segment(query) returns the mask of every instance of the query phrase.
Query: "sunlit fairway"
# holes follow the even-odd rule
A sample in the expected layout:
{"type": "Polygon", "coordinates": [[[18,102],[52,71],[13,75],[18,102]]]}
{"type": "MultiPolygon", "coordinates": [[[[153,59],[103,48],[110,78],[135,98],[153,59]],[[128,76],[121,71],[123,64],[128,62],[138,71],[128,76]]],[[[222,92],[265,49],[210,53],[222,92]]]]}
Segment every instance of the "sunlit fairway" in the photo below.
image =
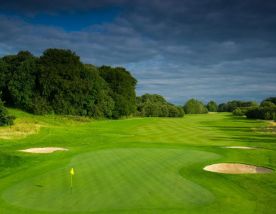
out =
{"type": "Polygon", "coordinates": [[[276,169],[276,136],[274,132],[263,132],[270,124],[266,122],[236,118],[229,114],[223,113],[200,115],[189,115],[179,119],[155,118],[135,118],[120,120],[105,120],[99,121],[73,117],[51,116],[34,116],[15,110],[9,111],[17,116],[17,130],[8,127],[0,129],[8,138],[0,138],[0,213],[89,213],[246,213],[276,213],[276,174],[274,170],[271,174],[250,174],[234,175],[209,172],[202,170],[207,165],[217,163],[244,163],[276,169]],[[65,151],[58,151],[48,154],[37,154],[25,153],[17,151],[35,147],[57,147],[69,149],[65,151]],[[73,166],[75,172],[72,191],[70,187],[70,170],[73,166]],[[255,149],[230,149],[226,146],[249,146],[255,149]],[[26,120],[28,127],[36,126],[36,132],[23,127],[26,120]],[[24,129],[24,134],[18,135],[19,131],[24,129]]]}

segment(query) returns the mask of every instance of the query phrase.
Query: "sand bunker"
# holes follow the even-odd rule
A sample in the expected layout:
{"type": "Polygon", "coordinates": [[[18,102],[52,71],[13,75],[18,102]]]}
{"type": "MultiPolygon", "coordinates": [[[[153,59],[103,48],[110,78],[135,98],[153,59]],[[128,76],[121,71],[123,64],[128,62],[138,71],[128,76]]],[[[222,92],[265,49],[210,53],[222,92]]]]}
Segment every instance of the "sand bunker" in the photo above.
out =
{"type": "Polygon", "coordinates": [[[229,174],[250,174],[269,173],[273,172],[273,170],[268,168],[260,167],[252,165],[243,164],[229,163],[219,163],[217,164],[209,165],[203,168],[205,171],[209,171],[213,172],[229,174]]]}
{"type": "Polygon", "coordinates": [[[56,147],[44,147],[40,148],[31,148],[23,150],[18,150],[22,152],[33,153],[39,153],[41,154],[52,153],[56,151],[67,151],[68,149],[56,147]]]}
{"type": "Polygon", "coordinates": [[[227,146],[223,148],[237,149],[245,149],[247,150],[258,149],[255,147],[241,146],[240,146],[227,146]]]}

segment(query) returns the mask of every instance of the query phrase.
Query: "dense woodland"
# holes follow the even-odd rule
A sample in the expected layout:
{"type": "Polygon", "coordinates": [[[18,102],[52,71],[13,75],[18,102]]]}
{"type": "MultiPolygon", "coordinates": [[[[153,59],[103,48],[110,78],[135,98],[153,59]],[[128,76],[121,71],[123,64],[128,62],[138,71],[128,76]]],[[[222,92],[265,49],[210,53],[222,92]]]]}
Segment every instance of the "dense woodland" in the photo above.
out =
{"type": "Polygon", "coordinates": [[[12,107],[16,107],[35,114],[49,114],[53,113],[57,114],[86,116],[98,118],[98,117],[117,118],[134,114],[136,110],[135,97],[136,99],[135,90],[136,81],[128,71],[123,68],[114,68],[105,66],[98,68],[91,65],[86,65],[82,63],[77,55],[69,50],[53,49],[47,49],[39,59],[26,51],[19,52],[17,55],[11,55],[3,57],[0,61],[0,74],[2,98],[6,105],[12,107]]]}
{"type": "Polygon", "coordinates": [[[118,118],[130,116],[153,117],[182,117],[186,114],[202,114],[210,112],[232,112],[237,116],[242,116],[246,115],[248,118],[271,119],[276,119],[276,98],[268,98],[259,105],[255,102],[231,101],[217,105],[213,100],[206,104],[196,99],[190,99],[182,106],[177,106],[166,101],[162,96],[155,94],[146,94],[136,98],[135,88],[137,81],[125,68],[105,66],[98,67],[91,65],[82,63],[79,56],[70,50],[58,49],[48,49],[43,52],[42,56],[37,57],[26,51],[21,51],[15,55],[8,55],[0,58],[0,90],[1,94],[0,107],[0,125],[11,125],[14,118],[7,115],[7,111],[4,106],[19,108],[25,111],[35,114],[51,114],[74,115],[85,116],[97,118],[118,118]]]}

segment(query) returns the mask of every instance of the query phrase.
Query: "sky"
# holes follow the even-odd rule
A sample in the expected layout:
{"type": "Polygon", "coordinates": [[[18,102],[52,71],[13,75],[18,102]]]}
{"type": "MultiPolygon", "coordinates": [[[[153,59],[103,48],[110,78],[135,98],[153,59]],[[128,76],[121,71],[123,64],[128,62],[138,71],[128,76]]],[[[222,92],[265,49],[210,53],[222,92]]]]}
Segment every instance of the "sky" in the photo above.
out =
{"type": "Polygon", "coordinates": [[[80,56],[83,62],[99,66],[103,65],[120,66],[127,68],[138,81],[136,94],[153,93],[161,94],[172,103],[182,104],[192,97],[207,102],[212,99],[219,103],[235,99],[260,101],[269,96],[276,96],[276,2],[272,0],[161,0],[57,0],[53,1],[37,0],[0,0],[0,56],[16,53],[21,50],[29,50],[35,55],[40,56],[46,48],[61,48],[70,49],[80,56]]]}

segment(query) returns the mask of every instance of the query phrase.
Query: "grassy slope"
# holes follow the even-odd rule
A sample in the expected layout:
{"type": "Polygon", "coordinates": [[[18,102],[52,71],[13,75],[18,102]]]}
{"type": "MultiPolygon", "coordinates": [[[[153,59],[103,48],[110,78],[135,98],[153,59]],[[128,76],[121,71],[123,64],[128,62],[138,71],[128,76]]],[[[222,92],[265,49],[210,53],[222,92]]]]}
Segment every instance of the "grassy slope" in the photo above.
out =
{"type": "MultiPolygon", "coordinates": [[[[276,169],[276,135],[258,133],[252,129],[266,127],[266,122],[234,118],[228,114],[192,115],[186,116],[182,119],[161,119],[155,118],[133,119],[113,121],[79,121],[73,118],[49,116],[32,116],[16,110],[11,110],[17,117],[18,129],[13,138],[0,140],[0,213],[40,213],[62,211],[67,214],[69,210],[78,213],[92,212],[111,213],[236,213],[276,213],[276,173],[268,175],[223,175],[203,171],[202,167],[210,163],[223,162],[233,162],[248,163],[270,167],[276,169]],[[69,148],[70,151],[44,155],[22,154],[15,150],[40,146],[59,146],[69,148]],[[73,165],[76,170],[74,193],[70,194],[68,170],[73,165]],[[227,145],[237,145],[256,146],[264,148],[259,150],[245,150],[227,149],[221,148],[227,145]],[[17,137],[21,130],[27,133],[32,125],[41,127],[39,132],[24,138],[17,137]]],[[[9,128],[4,128],[7,133],[9,128]]]]}

